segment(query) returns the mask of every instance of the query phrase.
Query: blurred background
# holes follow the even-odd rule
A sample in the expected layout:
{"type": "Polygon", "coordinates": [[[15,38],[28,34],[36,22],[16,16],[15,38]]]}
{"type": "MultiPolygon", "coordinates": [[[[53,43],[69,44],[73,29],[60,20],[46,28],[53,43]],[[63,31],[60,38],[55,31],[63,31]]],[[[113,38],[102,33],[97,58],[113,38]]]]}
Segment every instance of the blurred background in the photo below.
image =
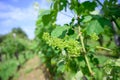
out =
{"type": "Polygon", "coordinates": [[[9,33],[13,28],[18,28],[18,27],[22,29],[27,35],[29,39],[33,39],[34,37],[35,23],[37,19],[38,14],[38,10],[41,9],[49,9],[50,5],[49,1],[43,0],[0,0],[0,33],[1,35],[9,33]]]}

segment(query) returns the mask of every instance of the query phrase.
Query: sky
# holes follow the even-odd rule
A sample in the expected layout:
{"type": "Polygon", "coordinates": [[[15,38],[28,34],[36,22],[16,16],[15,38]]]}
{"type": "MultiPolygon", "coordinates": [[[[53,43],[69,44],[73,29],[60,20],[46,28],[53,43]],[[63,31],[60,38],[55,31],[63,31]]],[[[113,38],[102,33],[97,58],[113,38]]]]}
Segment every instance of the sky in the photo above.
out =
{"type": "MultiPolygon", "coordinates": [[[[34,4],[37,1],[35,0],[0,0],[0,34],[5,34],[10,32],[12,28],[17,27],[21,27],[26,33],[30,39],[33,39],[35,35],[34,34],[35,27],[35,23],[37,19],[38,15],[38,11],[36,9],[35,11],[34,4]]],[[[40,0],[38,1],[41,9],[49,9],[49,4],[44,0],[40,0]]]]}

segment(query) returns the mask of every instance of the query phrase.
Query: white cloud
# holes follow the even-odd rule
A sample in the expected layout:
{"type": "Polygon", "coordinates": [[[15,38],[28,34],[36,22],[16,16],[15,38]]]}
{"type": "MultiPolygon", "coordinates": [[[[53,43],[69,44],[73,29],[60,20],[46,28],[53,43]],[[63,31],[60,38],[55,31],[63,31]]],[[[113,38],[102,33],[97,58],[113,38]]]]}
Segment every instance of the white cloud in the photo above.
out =
{"type": "Polygon", "coordinates": [[[33,38],[34,36],[35,22],[37,18],[38,11],[35,11],[33,7],[33,5],[29,5],[29,6],[25,8],[21,8],[15,7],[11,5],[0,2],[0,26],[1,24],[0,29],[1,27],[0,32],[0,34],[4,34],[2,33],[7,32],[3,30],[12,29],[13,27],[17,27],[20,26],[23,30],[24,28],[24,31],[28,34],[29,38],[33,38]]]}
{"type": "MultiPolygon", "coordinates": [[[[4,18],[6,19],[7,18],[7,19],[13,19],[14,20],[20,21],[20,20],[23,21],[23,20],[31,20],[32,19],[32,20],[35,20],[37,16],[37,14],[38,12],[35,11],[34,9],[33,6],[29,6],[30,7],[24,8],[25,9],[17,8],[17,7],[11,7],[12,9],[10,9],[10,11],[6,12],[3,11],[3,12],[0,12],[0,19],[3,19],[4,18]]],[[[4,11],[7,7],[4,7],[5,5],[3,6],[4,7],[4,11]]],[[[6,5],[7,6],[7,5],[6,5]]]]}

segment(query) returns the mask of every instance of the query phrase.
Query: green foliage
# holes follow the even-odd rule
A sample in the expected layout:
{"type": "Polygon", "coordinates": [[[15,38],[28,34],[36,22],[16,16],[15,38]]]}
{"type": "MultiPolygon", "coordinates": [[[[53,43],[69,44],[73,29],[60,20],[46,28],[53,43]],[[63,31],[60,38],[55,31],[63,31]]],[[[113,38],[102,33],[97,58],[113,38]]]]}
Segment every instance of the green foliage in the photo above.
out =
{"type": "Polygon", "coordinates": [[[81,21],[83,22],[87,22],[91,20],[92,18],[92,16],[84,16],[83,20],[81,21]]]}
{"type": "Polygon", "coordinates": [[[59,37],[63,35],[63,38],[65,36],[65,32],[70,28],[67,26],[62,26],[64,27],[58,26],[52,31],[51,36],[54,37],[59,37]]]}
{"type": "MultiPolygon", "coordinates": [[[[36,51],[40,53],[41,58],[46,65],[50,72],[53,77],[54,80],[64,79],[69,80],[85,80],[86,78],[89,80],[104,80],[102,79],[109,80],[119,80],[120,78],[120,74],[119,70],[120,66],[119,59],[119,54],[120,48],[113,43],[113,38],[114,32],[112,26],[111,21],[113,18],[119,22],[119,15],[116,13],[120,11],[116,9],[116,5],[118,8],[117,1],[118,0],[112,1],[114,0],[105,0],[102,4],[99,0],[85,1],[81,3],[79,0],[53,0],[52,5],[50,10],[47,10],[47,14],[43,11],[38,17],[38,19],[36,23],[36,41],[38,45],[37,46],[36,51]],[[63,26],[62,26],[55,24],[56,19],[58,12],[59,12],[63,10],[67,11],[67,8],[73,12],[75,16],[72,18],[71,22],[63,26]],[[95,10],[95,8],[99,7],[99,4],[102,8],[103,15],[102,13],[96,15],[90,13],[95,10]],[[113,12],[112,12],[111,8],[114,8],[113,12]]],[[[118,31],[119,33],[119,28],[118,31]]]]}
{"type": "Polygon", "coordinates": [[[25,50],[25,45],[18,40],[20,39],[15,39],[11,37],[6,38],[0,45],[1,51],[1,53],[2,53],[6,55],[8,55],[12,57],[16,52],[19,53],[25,50]]]}
{"type": "MultiPolygon", "coordinates": [[[[25,59],[23,54],[20,54],[19,56],[19,60],[17,60],[13,58],[11,58],[7,60],[0,62],[0,76],[1,80],[7,80],[11,78],[9,77],[13,78],[12,77],[16,76],[17,72],[19,68],[18,66],[22,66],[26,61],[26,59],[25,59]]],[[[33,58],[34,55],[29,52],[26,51],[27,54],[26,55],[27,59],[33,58]]]]}
{"type": "Polygon", "coordinates": [[[13,60],[10,60],[3,63],[0,63],[0,67],[1,65],[0,70],[0,76],[2,80],[8,80],[9,78],[10,77],[11,77],[16,73],[17,67],[19,64],[17,61],[13,60]]]}
{"type": "Polygon", "coordinates": [[[97,20],[93,20],[95,21],[91,21],[88,26],[86,32],[87,30],[87,34],[90,35],[94,33],[98,34],[97,35],[101,33],[102,31],[103,33],[103,29],[104,30],[100,24],[97,20]]]}
{"type": "Polygon", "coordinates": [[[27,37],[23,30],[19,28],[14,28],[11,32],[5,35],[2,35],[0,38],[1,42],[0,43],[0,80],[9,80],[13,79],[14,75],[15,77],[17,72],[23,64],[29,59],[32,58],[34,51],[34,45],[33,47],[34,41],[30,41],[27,37]]]}
{"type": "Polygon", "coordinates": [[[86,1],[82,3],[81,3],[77,0],[71,0],[70,5],[70,9],[75,11],[77,15],[87,15],[92,11],[95,9],[96,5],[97,4],[93,1],[94,2],[86,1]]]}
{"type": "Polygon", "coordinates": [[[0,43],[7,37],[4,35],[0,35],[0,43]]]}
{"type": "Polygon", "coordinates": [[[27,38],[27,34],[20,28],[13,28],[11,33],[18,35],[19,35],[19,37],[23,38],[27,38]]]}
{"type": "Polygon", "coordinates": [[[107,1],[104,1],[103,5],[104,4],[102,8],[102,9],[105,13],[103,14],[108,17],[113,16],[117,17],[116,18],[120,17],[120,13],[119,15],[120,11],[120,9],[119,5],[116,5],[116,4],[118,0],[113,0],[115,1],[110,0],[110,1],[106,0],[107,1]],[[107,8],[106,9],[106,7],[107,7],[107,8]]]}

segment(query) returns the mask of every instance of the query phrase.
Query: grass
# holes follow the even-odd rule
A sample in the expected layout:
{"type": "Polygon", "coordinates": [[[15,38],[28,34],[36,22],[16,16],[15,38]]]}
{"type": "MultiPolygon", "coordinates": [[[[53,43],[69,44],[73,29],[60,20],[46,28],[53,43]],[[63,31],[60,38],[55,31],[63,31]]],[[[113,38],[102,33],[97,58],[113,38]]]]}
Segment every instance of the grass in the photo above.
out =
{"type": "Polygon", "coordinates": [[[3,63],[0,63],[0,76],[2,80],[8,80],[9,78],[10,77],[11,77],[16,73],[17,67],[19,64],[18,62],[13,59],[12,59],[10,60],[9,60],[3,63]]]}
{"type": "MultiPolygon", "coordinates": [[[[1,80],[7,80],[11,77],[16,76],[16,77],[20,75],[16,73],[18,72],[17,71],[18,65],[23,65],[26,61],[26,59],[25,59],[23,54],[19,55],[19,60],[16,60],[16,58],[12,58],[12,59],[5,60],[2,62],[0,62],[0,76],[1,80]]],[[[27,52],[26,58],[29,59],[33,57],[35,55],[30,53],[28,54],[27,52]]],[[[32,71],[30,70],[26,71],[28,72],[32,71]]]]}

